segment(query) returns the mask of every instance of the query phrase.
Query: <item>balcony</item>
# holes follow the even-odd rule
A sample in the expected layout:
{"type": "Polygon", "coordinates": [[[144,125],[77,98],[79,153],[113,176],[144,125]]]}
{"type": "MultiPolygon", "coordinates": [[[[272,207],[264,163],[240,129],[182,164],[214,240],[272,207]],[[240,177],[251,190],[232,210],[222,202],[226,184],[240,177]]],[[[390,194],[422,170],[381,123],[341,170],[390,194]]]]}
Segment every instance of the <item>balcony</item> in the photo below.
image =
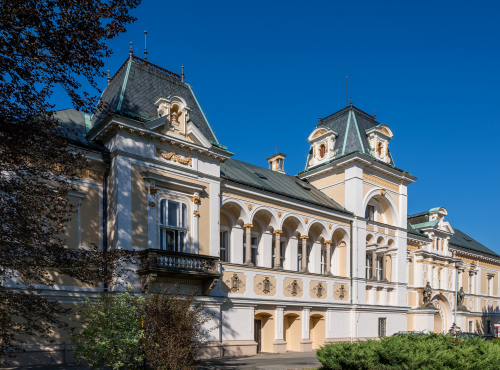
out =
{"type": "Polygon", "coordinates": [[[217,285],[219,279],[222,275],[219,271],[219,257],[169,251],[154,249],[147,249],[139,252],[139,270],[137,271],[141,278],[141,289],[146,292],[156,280],[161,277],[201,280],[202,284],[202,294],[208,295],[213,288],[217,285]]]}

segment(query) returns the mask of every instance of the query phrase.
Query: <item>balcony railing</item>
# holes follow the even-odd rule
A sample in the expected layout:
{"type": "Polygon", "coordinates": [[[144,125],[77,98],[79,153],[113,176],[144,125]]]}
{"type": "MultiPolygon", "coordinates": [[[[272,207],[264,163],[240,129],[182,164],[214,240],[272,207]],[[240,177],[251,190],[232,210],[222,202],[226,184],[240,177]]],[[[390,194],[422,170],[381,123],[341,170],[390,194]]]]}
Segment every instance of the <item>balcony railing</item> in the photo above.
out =
{"type": "Polygon", "coordinates": [[[219,275],[219,257],[169,251],[154,249],[147,249],[140,252],[140,266],[139,273],[157,272],[169,272],[194,275],[212,275],[210,276],[219,275]]]}

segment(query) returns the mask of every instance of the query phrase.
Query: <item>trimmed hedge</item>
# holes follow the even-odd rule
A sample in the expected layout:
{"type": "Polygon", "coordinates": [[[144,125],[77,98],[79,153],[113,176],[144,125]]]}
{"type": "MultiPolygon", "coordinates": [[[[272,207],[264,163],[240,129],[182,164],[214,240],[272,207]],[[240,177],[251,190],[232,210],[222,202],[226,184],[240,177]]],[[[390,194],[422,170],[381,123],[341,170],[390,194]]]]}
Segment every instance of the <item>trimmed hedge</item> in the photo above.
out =
{"type": "Polygon", "coordinates": [[[409,335],[389,337],[379,341],[371,340],[364,342],[331,344],[321,347],[317,352],[317,357],[325,369],[340,370],[413,370],[421,369],[436,370],[440,369],[481,370],[500,369],[500,345],[498,341],[486,341],[481,338],[462,340],[439,334],[430,334],[422,336],[409,335]]]}

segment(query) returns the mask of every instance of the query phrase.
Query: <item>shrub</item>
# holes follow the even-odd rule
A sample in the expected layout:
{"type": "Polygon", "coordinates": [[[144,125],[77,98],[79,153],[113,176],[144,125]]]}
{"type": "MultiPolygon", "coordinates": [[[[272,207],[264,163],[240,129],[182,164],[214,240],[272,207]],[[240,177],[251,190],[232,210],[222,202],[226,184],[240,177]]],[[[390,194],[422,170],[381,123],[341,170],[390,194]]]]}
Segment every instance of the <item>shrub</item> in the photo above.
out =
{"type": "Polygon", "coordinates": [[[200,350],[203,346],[207,335],[211,329],[204,329],[205,324],[214,317],[206,311],[202,302],[196,302],[196,292],[189,294],[181,294],[176,286],[170,289],[163,289],[159,288],[156,292],[147,294],[144,309],[145,351],[148,364],[153,370],[183,370],[194,369],[200,350]]]}
{"type": "Polygon", "coordinates": [[[364,342],[331,344],[324,346],[317,351],[317,358],[323,365],[325,369],[340,370],[412,370],[423,369],[434,370],[438,369],[487,370],[500,368],[500,345],[478,338],[463,340],[456,340],[444,335],[430,334],[423,336],[410,335],[389,337],[378,341],[371,340],[364,342]]]}
{"type": "Polygon", "coordinates": [[[112,296],[108,294],[102,294],[93,303],[88,297],[78,309],[78,313],[81,318],[82,326],[78,333],[72,335],[71,340],[74,345],[73,351],[78,363],[85,363],[92,368],[101,368],[109,365],[113,370],[138,368],[143,359],[142,348],[144,335],[141,325],[141,311],[144,304],[144,299],[141,295],[133,293],[133,289],[129,287],[117,296],[112,296]]]}

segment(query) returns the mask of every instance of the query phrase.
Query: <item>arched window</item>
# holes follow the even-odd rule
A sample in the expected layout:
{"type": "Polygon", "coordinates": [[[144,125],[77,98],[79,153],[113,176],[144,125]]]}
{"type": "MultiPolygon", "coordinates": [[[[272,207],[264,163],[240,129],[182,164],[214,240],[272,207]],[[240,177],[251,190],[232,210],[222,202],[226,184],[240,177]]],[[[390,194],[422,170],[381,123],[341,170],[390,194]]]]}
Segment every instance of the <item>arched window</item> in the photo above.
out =
{"type": "Polygon", "coordinates": [[[321,144],[319,150],[319,156],[321,159],[325,157],[325,155],[326,149],[325,144],[321,144]]]}
{"type": "Polygon", "coordinates": [[[187,206],[185,203],[169,199],[161,199],[159,209],[160,244],[159,242],[160,249],[165,250],[179,252],[183,252],[188,244],[188,232],[189,226],[187,214],[187,206]]]}

